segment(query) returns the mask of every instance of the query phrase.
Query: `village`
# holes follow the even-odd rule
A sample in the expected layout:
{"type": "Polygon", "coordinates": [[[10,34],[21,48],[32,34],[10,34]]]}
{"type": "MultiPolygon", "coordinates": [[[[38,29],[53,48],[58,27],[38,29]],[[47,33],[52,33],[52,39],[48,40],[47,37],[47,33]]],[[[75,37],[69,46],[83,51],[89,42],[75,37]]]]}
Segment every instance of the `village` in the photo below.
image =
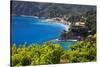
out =
{"type": "Polygon", "coordinates": [[[84,40],[85,39],[85,35],[84,37],[85,33],[86,35],[92,31],[87,31],[86,20],[86,18],[82,16],[81,19],[79,17],[75,16],[67,17],[65,16],[61,18],[60,17],[56,17],[51,19],[46,19],[45,21],[53,23],[54,22],[61,23],[65,25],[65,26],[69,26],[68,31],[64,30],[61,34],[61,38],[60,36],[59,40],[71,40],[69,39],[78,40],[84,40]]]}

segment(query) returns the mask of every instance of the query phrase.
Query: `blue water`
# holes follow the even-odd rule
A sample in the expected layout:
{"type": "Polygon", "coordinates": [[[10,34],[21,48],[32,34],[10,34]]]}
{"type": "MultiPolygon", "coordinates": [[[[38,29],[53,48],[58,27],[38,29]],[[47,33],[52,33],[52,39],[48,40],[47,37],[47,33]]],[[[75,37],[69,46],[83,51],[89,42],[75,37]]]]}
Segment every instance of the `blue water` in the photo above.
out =
{"type": "Polygon", "coordinates": [[[62,48],[66,50],[70,48],[69,47],[75,43],[75,41],[65,41],[57,43],[59,44],[63,47],[62,48]]]}
{"type": "MultiPolygon", "coordinates": [[[[11,34],[12,38],[12,44],[15,43],[17,47],[18,46],[21,44],[25,44],[24,43],[28,44],[35,43],[41,43],[54,39],[59,38],[61,33],[65,28],[63,24],[56,23],[54,22],[55,23],[50,23],[41,21],[41,19],[30,17],[15,16],[12,16],[12,25],[11,23],[12,30],[11,34]]],[[[66,46],[63,46],[61,43],[62,46],[66,48],[66,46]]]]}

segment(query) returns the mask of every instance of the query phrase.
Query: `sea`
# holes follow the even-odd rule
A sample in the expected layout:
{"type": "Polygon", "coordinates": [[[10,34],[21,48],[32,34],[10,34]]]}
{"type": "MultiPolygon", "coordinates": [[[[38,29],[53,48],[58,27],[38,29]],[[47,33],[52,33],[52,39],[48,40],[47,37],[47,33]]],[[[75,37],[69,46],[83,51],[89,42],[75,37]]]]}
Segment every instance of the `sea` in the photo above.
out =
{"type": "MultiPolygon", "coordinates": [[[[16,44],[17,47],[20,45],[26,44],[28,46],[30,44],[41,44],[48,41],[52,41],[51,40],[59,38],[61,34],[64,30],[68,31],[68,27],[61,23],[53,22],[51,22],[43,21],[43,19],[35,18],[36,17],[24,16],[11,16],[11,24],[10,22],[11,26],[11,33],[10,31],[11,35],[10,33],[11,37],[11,44],[16,44]]],[[[66,42],[68,41],[64,42],[59,42],[59,43],[64,49],[68,49],[68,47],[73,43],[72,41],[68,42],[70,41],[66,42]]]]}

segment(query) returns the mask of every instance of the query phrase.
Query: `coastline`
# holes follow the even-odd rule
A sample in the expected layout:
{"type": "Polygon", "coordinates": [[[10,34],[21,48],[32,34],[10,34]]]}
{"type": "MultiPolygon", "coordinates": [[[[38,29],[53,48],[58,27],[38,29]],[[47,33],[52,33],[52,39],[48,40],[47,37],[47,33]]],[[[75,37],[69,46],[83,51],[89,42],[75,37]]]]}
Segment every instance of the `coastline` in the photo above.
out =
{"type": "Polygon", "coordinates": [[[68,29],[70,26],[68,23],[68,22],[61,18],[59,18],[60,20],[58,22],[57,18],[59,17],[55,18],[57,17],[53,18],[48,18],[50,19],[43,17],[42,18],[37,16],[33,16],[21,15],[14,15],[14,14],[11,16],[17,16],[26,17],[30,17],[38,19],[42,20],[40,21],[46,23],[52,23],[50,24],[54,23],[61,24],[63,27],[64,25],[65,30],[68,31],[68,29]]]}
{"type": "Polygon", "coordinates": [[[58,17],[52,18],[47,18],[43,17],[33,16],[21,15],[17,15],[13,14],[10,16],[18,16],[25,17],[29,17],[38,18],[39,19],[43,21],[41,22],[45,22],[54,23],[52,22],[61,23],[65,25],[69,25],[67,24],[68,22],[62,18],[58,17]],[[59,18],[59,20],[56,19],[59,18]]]}

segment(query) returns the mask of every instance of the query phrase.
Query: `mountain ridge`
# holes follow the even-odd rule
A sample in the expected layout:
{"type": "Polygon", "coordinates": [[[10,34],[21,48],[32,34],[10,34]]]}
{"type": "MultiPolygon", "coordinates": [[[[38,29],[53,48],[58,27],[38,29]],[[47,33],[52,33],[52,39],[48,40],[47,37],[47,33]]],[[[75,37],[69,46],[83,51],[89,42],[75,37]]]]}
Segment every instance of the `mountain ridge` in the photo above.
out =
{"type": "Polygon", "coordinates": [[[86,5],[82,5],[68,4],[63,4],[53,3],[49,3],[35,2],[20,1],[11,1],[11,15],[19,15],[34,16],[43,17],[47,18],[58,17],[63,17],[64,15],[69,16],[76,15],[80,15],[92,10],[96,10],[95,6],[90,5],[92,6],[86,5]]]}

